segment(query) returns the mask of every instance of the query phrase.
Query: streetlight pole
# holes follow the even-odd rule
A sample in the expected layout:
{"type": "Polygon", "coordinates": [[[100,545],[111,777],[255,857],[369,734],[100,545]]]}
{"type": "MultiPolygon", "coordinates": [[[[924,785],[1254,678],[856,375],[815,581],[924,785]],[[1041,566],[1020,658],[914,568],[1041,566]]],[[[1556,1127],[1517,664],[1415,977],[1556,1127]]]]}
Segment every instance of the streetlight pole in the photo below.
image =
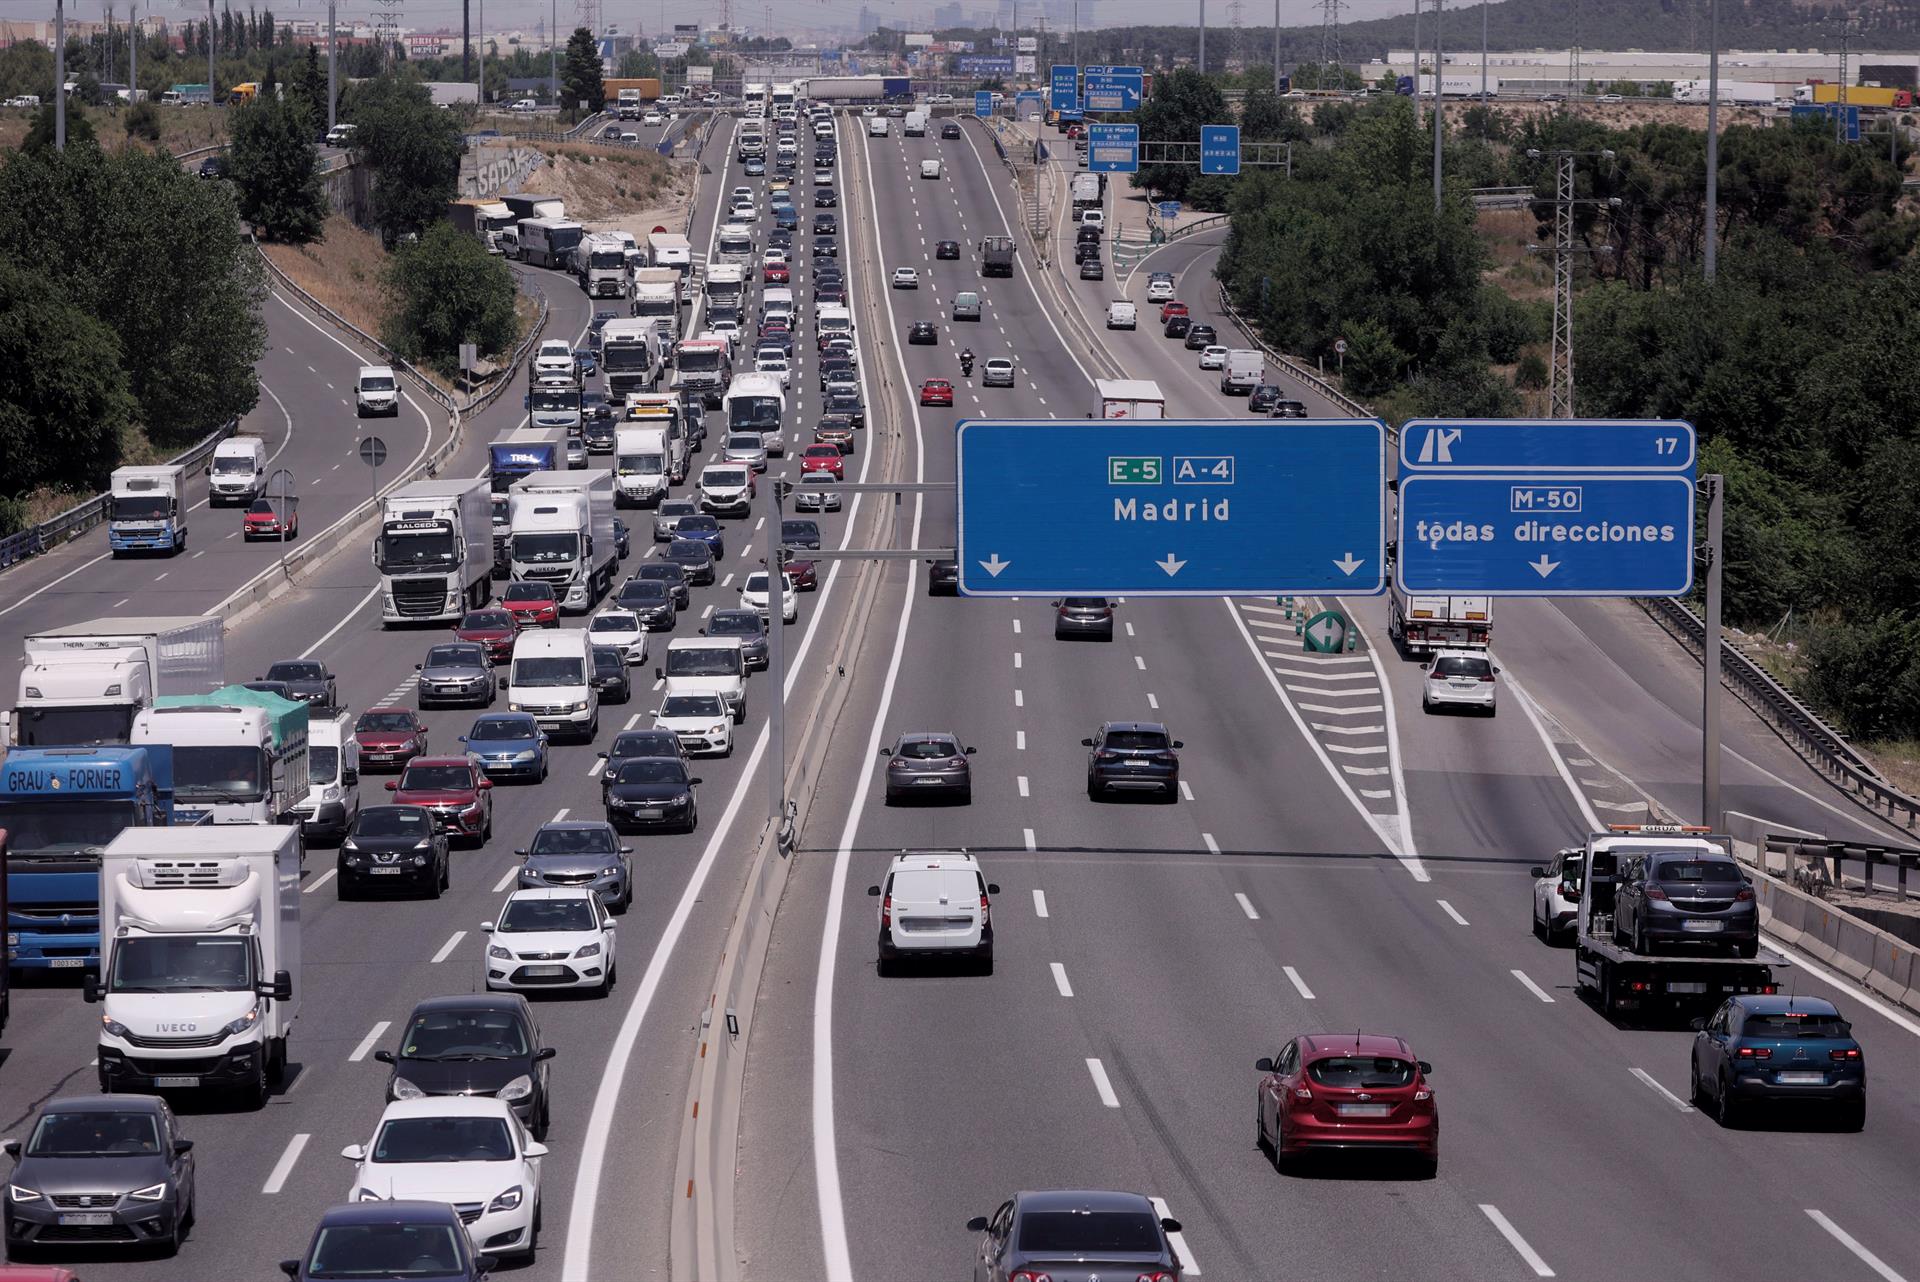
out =
{"type": "Polygon", "coordinates": [[[1280,0],[1275,0],[1273,66],[1273,90],[1277,98],[1281,92],[1281,11],[1280,0]]]}
{"type": "Polygon", "coordinates": [[[557,72],[557,0],[550,0],[549,48],[550,58],[550,87],[556,107],[559,103],[559,82],[557,72]]]}
{"type": "Polygon", "coordinates": [[[140,94],[137,77],[137,47],[139,39],[139,29],[137,17],[137,3],[130,5],[129,18],[129,91],[130,105],[140,102],[140,94]]]}
{"type": "Polygon", "coordinates": [[[55,75],[53,88],[55,107],[55,150],[64,150],[66,142],[64,32],[64,0],[56,0],[55,75]]]}
{"type": "Polygon", "coordinates": [[[1199,72],[1204,75],[1206,71],[1206,0],[1199,0],[1198,56],[1197,60],[1199,72]]]}
{"type": "Polygon", "coordinates": [[[1434,30],[1433,117],[1433,186],[1435,215],[1439,216],[1443,207],[1443,140],[1444,132],[1441,88],[1442,72],[1442,45],[1441,22],[1442,0],[1434,0],[1433,26],[1434,30]]]}
{"type": "Polygon", "coordinates": [[[1718,160],[1717,115],[1719,77],[1717,29],[1718,0],[1710,0],[1710,37],[1709,98],[1707,118],[1706,159],[1705,225],[1703,273],[1707,283],[1715,282],[1717,269],[1717,182],[1718,160]]]}
{"type": "Polygon", "coordinates": [[[208,78],[209,101],[208,105],[210,110],[216,103],[215,57],[216,43],[216,30],[214,22],[214,0],[208,0],[207,21],[208,78]]]}
{"type": "Polygon", "coordinates": [[[328,119],[329,133],[337,125],[337,47],[336,30],[337,24],[335,0],[329,0],[328,11],[328,119]]]}

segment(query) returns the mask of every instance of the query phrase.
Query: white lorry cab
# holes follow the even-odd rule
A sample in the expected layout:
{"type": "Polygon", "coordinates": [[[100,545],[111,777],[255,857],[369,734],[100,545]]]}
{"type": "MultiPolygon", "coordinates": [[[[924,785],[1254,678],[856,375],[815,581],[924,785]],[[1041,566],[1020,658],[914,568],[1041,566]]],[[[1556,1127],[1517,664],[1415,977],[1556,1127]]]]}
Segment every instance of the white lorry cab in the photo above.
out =
{"type": "Polygon", "coordinates": [[[233,436],[217,444],[209,468],[209,502],[250,503],[265,492],[267,483],[267,451],[265,441],[258,436],[233,436]]]}
{"type": "Polygon", "coordinates": [[[506,686],[510,710],[529,713],[548,735],[568,734],[590,742],[598,731],[598,698],[592,684],[593,664],[588,631],[581,629],[550,629],[526,631],[517,638],[506,686]]]}
{"type": "Polygon", "coordinates": [[[661,427],[623,426],[617,428],[615,475],[617,502],[624,506],[655,504],[669,492],[669,464],[667,434],[661,427]]]}
{"type": "Polygon", "coordinates": [[[743,642],[738,636],[680,638],[669,643],[663,665],[656,672],[656,678],[664,681],[663,699],[686,694],[717,694],[729,710],[735,725],[744,722],[746,669],[743,642]]]}

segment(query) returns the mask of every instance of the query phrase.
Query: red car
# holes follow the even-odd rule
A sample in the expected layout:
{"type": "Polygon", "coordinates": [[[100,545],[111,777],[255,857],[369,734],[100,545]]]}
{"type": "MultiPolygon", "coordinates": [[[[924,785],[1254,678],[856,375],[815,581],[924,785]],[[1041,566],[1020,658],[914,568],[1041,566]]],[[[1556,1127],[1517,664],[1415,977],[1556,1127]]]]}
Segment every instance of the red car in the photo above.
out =
{"type": "Polygon", "coordinates": [[[293,539],[298,535],[297,499],[289,498],[285,500],[263,497],[253,501],[243,519],[243,540],[250,541],[260,538],[293,539]]]}
{"type": "Polygon", "coordinates": [[[511,612],[501,607],[490,607],[467,612],[453,627],[454,636],[459,640],[481,644],[487,649],[490,660],[497,665],[510,661],[519,626],[511,612]]]}
{"type": "Polygon", "coordinates": [[[500,602],[519,626],[557,627],[559,623],[559,601],[552,584],[536,581],[517,581],[509,584],[500,602]]]}
{"type": "Polygon", "coordinates": [[[1188,305],[1178,300],[1171,300],[1164,303],[1159,314],[1160,323],[1164,324],[1168,319],[1174,316],[1188,316],[1190,313],[1188,305]]]}
{"type": "Polygon", "coordinates": [[[919,396],[919,405],[923,407],[936,405],[950,407],[954,404],[953,397],[953,386],[948,379],[928,379],[921,386],[919,396]]]}
{"type": "Polygon", "coordinates": [[[1274,1056],[1258,1059],[1255,1069],[1261,1073],[1256,1110],[1259,1144],[1269,1145],[1276,1170],[1288,1170],[1304,1151],[1314,1148],[1400,1152],[1411,1156],[1423,1177],[1437,1172],[1439,1123],[1433,1093],[1427,1079],[1432,1066],[1417,1059],[1404,1039],[1391,1035],[1315,1033],[1298,1036],[1274,1056]]]}
{"type": "Polygon", "coordinates": [[[790,559],[784,563],[796,591],[812,591],[818,589],[817,572],[817,562],[810,559],[790,559]]]}
{"type": "Polygon", "coordinates": [[[837,479],[844,479],[844,465],[842,452],[838,444],[817,444],[806,447],[801,458],[801,473],[818,471],[825,472],[837,479]]]}
{"type": "Polygon", "coordinates": [[[363,711],[356,722],[354,736],[363,770],[378,768],[400,770],[416,757],[426,753],[428,746],[428,731],[413,710],[395,707],[378,707],[363,711]]]}
{"type": "Polygon", "coordinates": [[[465,836],[477,847],[491,838],[493,782],[465,757],[419,757],[408,762],[399,780],[386,783],[396,804],[420,806],[440,815],[450,837],[465,836]]]}
{"type": "Polygon", "coordinates": [[[789,284],[791,280],[791,274],[788,265],[784,263],[768,263],[763,269],[763,282],[769,284],[789,284]]]}

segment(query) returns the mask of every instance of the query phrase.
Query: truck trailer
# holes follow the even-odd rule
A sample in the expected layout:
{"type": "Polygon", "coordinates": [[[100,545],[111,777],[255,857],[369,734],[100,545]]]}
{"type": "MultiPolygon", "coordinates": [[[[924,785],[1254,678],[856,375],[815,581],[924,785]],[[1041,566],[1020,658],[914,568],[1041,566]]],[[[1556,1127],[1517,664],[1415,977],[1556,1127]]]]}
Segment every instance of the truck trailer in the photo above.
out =
{"type": "Polygon", "coordinates": [[[664,373],[663,345],[652,319],[622,318],[606,322],[601,335],[600,365],[609,401],[617,405],[622,403],[629,392],[654,390],[664,373]]]}
{"type": "Polygon", "coordinates": [[[222,824],[269,824],[293,822],[308,793],[308,704],[234,684],[202,696],[164,696],[135,720],[131,741],[137,745],[164,744],[173,748],[176,813],[183,821],[222,824]]]}
{"type": "Polygon", "coordinates": [[[1009,236],[986,236],[980,244],[981,265],[980,272],[982,278],[1000,276],[1011,277],[1013,273],[1013,263],[1015,248],[1013,238],[1009,236]]]}
{"type": "Polygon", "coordinates": [[[676,393],[699,393],[705,406],[716,408],[721,404],[731,380],[730,344],[724,339],[686,339],[677,345],[674,355],[674,372],[669,384],[676,393]]]}
{"type": "Polygon", "coordinates": [[[449,217],[456,229],[480,239],[490,253],[501,254],[500,234],[514,225],[517,220],[513,212],[504,201],[492,199],[460,198],[450,202],[448,208],[449,217]]]}
{"type": "Polygon", "coordinates": [[[381,576],[383,623],[455,621],[466,611],[485,604],[490,594],[491,542],[490,484],[485,478],[453,479],[419,479],[383,497],[381,529],[373,544],[372,559],[381,576]]]}
{"type": "Polygon", "coordinates": [[[1095,385],[1100,401],[1099,417],[1105,419],[1161,419],[1165,417],[1165,395],[1153,380],[1118,380],[1098,379],[1095,385]]]}
{"type": "MultiPolygon", "coordinates": [[[[1913,94],[1910,90],[1872,85],[1845,86],[1845,101],[1847,105],[1865,108],[1907,110],[1913,106],[1913,94]]],[[[1793,92],[1795,102],[1818,104],[1840,104],[1842,86],[1824,82],[1816,82],[1796,87],[1793,92]]]]}
{"type": "MultiPolygon", "coordinates": [[[[1770,82],[1739,81],[1722,79],[1718,84],[1720,102],[1741,105],[1767,106],[1783,95],[1781,89],[1770,82]]],[[[1705,79],[1676,80],[1673,86],[1673,101],[1680,103],[1707,103],[1710,96],[1710,82],[1705,79]]]]}
{"type": "Polygon", "coordinates": [[[1424,654],[1443,649],[1485,650],[1490,646],[1492,598],[1482,596],[1454,596],[1405,593],[1396,582],[1389,585],[1389,637],[1402,649],[1411,654],[1424,654]]]}
{"type": "Polygon", "coordinates": [[[680,310],[684,303],[683,277],[677,269],[670,267],[643,267],[634,270],[631,311],[633,318],[653,324],[660,334],[662,345],[670,346],[680,338],[680,310]]]}
{"type": "Polygon", "coordinates": [[[614,478],[610,470],[590,469],[576,473],[540,472],[517,481],[508,494],[511,532],[510,567],[512,578],[551,583],[564,612],[587,613],[610,586],[617,560],[614,533],[614,478]]]}
{"type": "Polygon", "coordinates": [[[23,640],[25,659],[13,721],[16,742],[23,746],[54,747],[128,743],[135,717],[159,696],[207,694],[225,682],[223,623],[218,616],[103,618],[29,634],[23,640]]]}

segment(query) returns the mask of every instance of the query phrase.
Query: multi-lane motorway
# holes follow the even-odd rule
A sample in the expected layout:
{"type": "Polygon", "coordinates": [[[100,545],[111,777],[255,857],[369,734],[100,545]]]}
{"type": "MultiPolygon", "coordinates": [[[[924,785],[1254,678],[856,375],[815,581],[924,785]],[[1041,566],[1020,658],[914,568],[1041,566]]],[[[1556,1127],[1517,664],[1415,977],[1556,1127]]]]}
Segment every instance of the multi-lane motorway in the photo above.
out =
{"type": "MultiPolygon", "coordinates": [[[[1632,608],[1592,602],[1502,603],[1496,629],[1504,702],[1494,720],[1423,716],[1414,667],[1392,654],[1378,602],[1354,606],[1370,646],[1311,661],[1272,602],[1127,599],[1112,644],[1056,642],[1047,601],[930,598],[917,562],[887,568],[773,937],[749,1054],[736,1209],[740,1263],[747,1278],[917,1278],[963,1274],[975,1247],[963,1224],[1023,1188],[1085,1185],[1147,1192],[1180,1220],[1187,1275],[1500,1277],[1817,1276],[1919,1276],[1920,1230],[1906,1212],[1920,1106],[1904,1092],[1920,1024],[1803,963],[1792,982],[1838,1002],[1867,1048],[1875,1088],[1864,1133],[1791,1126],[1725,1132],[1687,1106],[1686,1032],[1616,1028],[1573,995],[1571,957],[1528,933],[1528,868],[1600,822],[1696,813],[1698,670],[1632,608]],[[1297,1031],[1399,1033],[1432,1065],[1443,1125],[1439,1176],[1428,1182],[1354,1163],[1277,1176],[1253,1143],[1253,1062],[1297,1031]],[[900,848],[970,847],[998,883],[995,968],[876,975],[872,884],[900,848]],[[1084,795],[1081,739],[1106,719],[1164,720],[1185,743],[1177,805],[1095,804],[1084,795]],[[952,730],[978,749],[970,807],[887,807],[874,750],[901,730],[952,730]]],[[[848,479],[950,480],[956,417],[1082,418],[1097,401],[1057,309],[1076,306],[1122,370],[1159,381],[1174,415],[1245,415],[1144,307],[1145,271],[1174,271],[1182,298],[1228,333],[1208,278],[1218,237],[1169,244],[1124,282],[1083,283],[1022,253],[1012,279],[980,279],[979,242],[1017,217],[1007,172],[974,122],[958,140],[870,138],[848,117],[839,124],[840,257],[855,304],[869,426],[848,479]],[[1012,390],[960,380],[960,348],[1016,362],[1012,390]],[[934,376],[956,381],[954,410],[918,408],[912,390],[934,376]],[[1101,329],[1108,298],[1142,301],[1138,332],[1101,329]],[[948,318],[961,289],[983,296],[979,324],[948,318]],[[905,344],[915,320],[937,323],[938,345],[905,344]],[[887,288],[901,266],[919,269],[918,290],[887,288]]],[[[346,1190],[352,1167],[335,1156],[378,1118],[386,1069],[372,1060],[420,998],[475,989],[482,936],[532,831],[554,817],[599,815],[596,747],[654,705],[644,671],[628,709],[608,709],[597,746],[559,746],[546,784],[499,788],[493,841],[455,856],[452,891],[437,902],[337,902],[330,850],[309,850],[303,900],[304,998],[288,1080],[260,1114],[192,1108],[202,1213],[179,1261],[89,1262],[90,1277],[267,1277],[346,1190]]],[[[621,982],[610,999],[538,1002],[544,1040],[558,1047],[540,1255],[513,1276],[578,1280],[665,1275],[674,1162],[698,1020],[758,827],[770,678],[756,676],[734,756],[703,761],[699,832],[635,838],[637,903],[620,922],[621,982]]],[[[275,297],[261,404],[246,421],[297,479],[308,529],[323,528],[372,484],[354,446],[375,431],[402,462],[444,440],[446,417],[421,396],[396,421],[355,421],[349,388],[366,354],[275,297]]],[[[197,508],[189,552],[170,561],[108,560],[100,533],[8,573],[0,636],[8,683],[26,630],[103,615],[180,614],[211,608],[274,556],[237,538],[238,512],[197,508]]],[[[380,629],[367,556],[349,549],[228,633],[231,677],[301,654],[326,659],[353,709],[411,700],[412,666],[439,633],[380,629]]],[[[92,1089],[93,1015],[71,984],[18,989],[0,1079],[0,1134],[12,1134],[45,1098],[92,1089]]],[[[1728,807],[1820,831],[1876,832],[1734,704],[1729,718],[1728,807]]],[[[797,701],[833,677],[824,656],[851,598],[852,566],[825,571],[788,630],[789,690],[797,701]]],[[[759,512],[728,527],[728,557],[680,628],[727,604],[768,547],[759,512]]],[[[724,121],[707,149],[694,220],[696,251],[710,249],[721,202],[742,176],[724,121]]],[[[910,496],[889,528],[903,547],[952,544],[952,496],[910,496]]],[[[479,474],[489,439],[522,417],[511,395],[471,418],[443,475],[479,474]]],[[[591,308],[567,278],[533,272],[553,302],[549,336],[580,336],[591,308]]],[[[789,391],[789,475],[821,409],[805,358],[789,391]]],[[[828,545],[873,539],[870,497],[822,520],[828,545]]],[[[810,296],[810,184],[798,182],[795,295],[810,296]]],[[[452,743],[472,713],[425,713],[436,747],[452,743]]],[[[647,513],[629,513],[636,559],[650,554],[647,513]]],[[[1337,412],[1282,378],[1315,414],[1337,412]]]]}

